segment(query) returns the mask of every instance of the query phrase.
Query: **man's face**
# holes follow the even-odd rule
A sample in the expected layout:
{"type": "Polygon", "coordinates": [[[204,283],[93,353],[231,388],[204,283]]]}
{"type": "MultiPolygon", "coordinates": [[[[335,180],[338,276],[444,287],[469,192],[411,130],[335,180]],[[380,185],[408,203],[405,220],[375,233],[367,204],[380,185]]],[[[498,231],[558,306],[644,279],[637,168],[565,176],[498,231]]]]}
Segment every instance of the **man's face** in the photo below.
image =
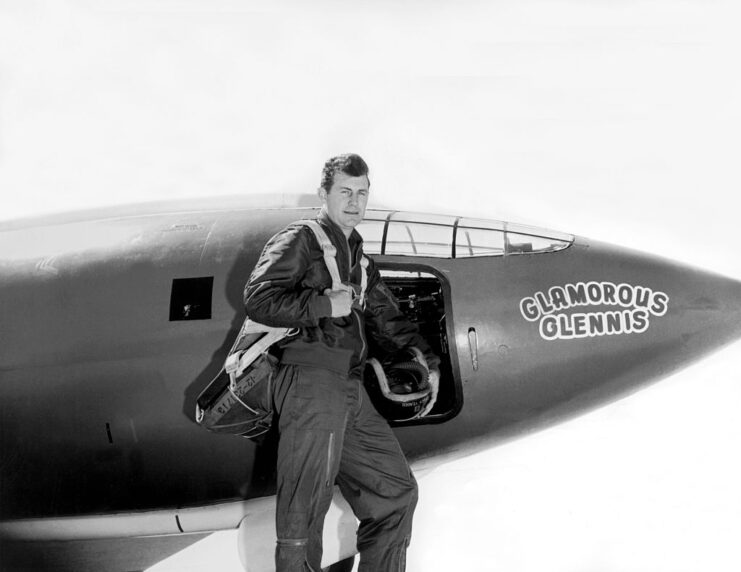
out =
{"type": "Polygon", "coordinates": [[[329,218],[342,229],[346,236],[361,222],[364,216],[367,204],[369,192],[369,181],[366,175],[355,177],[340,172],[335,173],[331,189],[328,193],[324,188],[320,188],[320,196],[326,208],[329,218]]]}

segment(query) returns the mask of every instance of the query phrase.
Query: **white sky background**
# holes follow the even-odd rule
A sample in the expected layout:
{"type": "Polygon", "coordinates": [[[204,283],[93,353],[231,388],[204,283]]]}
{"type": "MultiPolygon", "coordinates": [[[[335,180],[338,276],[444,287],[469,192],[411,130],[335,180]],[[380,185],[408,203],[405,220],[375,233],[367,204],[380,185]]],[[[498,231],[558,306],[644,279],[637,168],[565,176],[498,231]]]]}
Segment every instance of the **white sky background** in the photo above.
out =
{"type": "MultiPolygon", "coordinates": [[[[43,2],[0,0],[0,219],[95,206],[195,196],[314,191],[325,157],[354,150],[369,160],[374,202],[409,210],[458,213],[539,225],[650,251],[741,278],[737,214],[741,148],[740,8],[735,1],[651,1],[347,2],[109,1],[43,2]]],[[[741,468],[736,460],[741,433],[738,343],[673,378],[577,420],[441,469],[425,480],[409,564],[410,572],[446,570],[566,571],[570,572],[741,570],[735,543],[741,530],[741,468]]],[[[191,555],[185,564],[194,571],[213,567],[191,555]]]]}

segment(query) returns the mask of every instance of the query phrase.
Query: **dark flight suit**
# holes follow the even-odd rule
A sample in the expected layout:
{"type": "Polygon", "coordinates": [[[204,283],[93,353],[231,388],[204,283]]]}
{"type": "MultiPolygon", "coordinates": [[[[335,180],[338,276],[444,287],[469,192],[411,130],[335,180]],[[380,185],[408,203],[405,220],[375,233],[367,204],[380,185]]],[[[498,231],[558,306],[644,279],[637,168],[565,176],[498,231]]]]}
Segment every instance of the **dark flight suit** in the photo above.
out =
{"type": "MultiPolygon", "coordinates": [[[[394,350],[416,345],[425,353],[431,368],[440,363],[414,325],[405,318],[371,260],[368,270],[368,284],[365,308],[355,304],[350,316],[331,319],[331,304],[323,292],[332,285],[321,248],[311,230],[302,225],[290,225],[268,242],[245,288],[245,308],[251,319],[275,327],[299,327],[301,332],[281,343],[281,366],[275,386],[274,395],[280,438],[278,452],[277,529],[276,572],[320,571],[324,517],[330,505],[335,481],[360,522],[357,542],[361,572],[403,571],[417,497],[417,484],[400,447],[387,422],[375,410],[361,381],[367,350],[366,332],[382,347],[394,350]]],[[[322,212],[317,218],[337,250],[338,267],[343,283],[360,287],[362,240],[354,230],[348,241],[340,229],[322,212]]]]}

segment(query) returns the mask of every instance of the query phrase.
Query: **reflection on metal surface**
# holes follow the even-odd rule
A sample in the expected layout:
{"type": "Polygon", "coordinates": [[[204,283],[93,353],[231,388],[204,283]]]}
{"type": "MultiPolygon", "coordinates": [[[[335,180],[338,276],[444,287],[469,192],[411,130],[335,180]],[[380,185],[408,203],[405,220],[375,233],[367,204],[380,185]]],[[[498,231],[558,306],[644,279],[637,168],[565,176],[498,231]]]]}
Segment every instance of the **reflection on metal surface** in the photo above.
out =
{"type": "Polygon", "coordinates": [[[474,371],[477,371],[479,366],[478,355],[478,343],[477,334],[475,328],[471,327],[468,331],[468,335],[469,349],[470,351],[472,364],[474,371]]]}

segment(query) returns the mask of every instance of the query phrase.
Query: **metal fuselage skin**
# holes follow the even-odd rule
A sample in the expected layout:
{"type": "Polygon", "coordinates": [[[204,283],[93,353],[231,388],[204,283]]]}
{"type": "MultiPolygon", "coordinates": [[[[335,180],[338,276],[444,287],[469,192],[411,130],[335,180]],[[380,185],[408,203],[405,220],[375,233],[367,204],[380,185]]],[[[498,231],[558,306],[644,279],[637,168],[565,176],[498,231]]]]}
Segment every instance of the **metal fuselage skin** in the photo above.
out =
{"type": "MultiPolygon", "coordinates": [[[[270,495],[273,490],[273,449],[238,437],[208,433],[194,422],[195,398],[218,371],[243,317],[242,288],[267,239],[292,220],[314,216],[311,209],[180,211],[8,227],[0,232],[0,445],[0,517],[2,521],[130,512],[171,507],[185,507],[270,495]],[[213,277],[210,319],[171,321],[173,279],[213,277]]],[[[412,461],[446,452],[474,450],[529,431],[614,399],[657,379],[736,338],[741,330],[741,283],[647,255],[577,238],[569,248],[551,253],[453,259],[400,256],[376,256],[380,268],[417,268],[438,276],[444,286],[447,336],[459,403],[451,416],[395,429],[403,448],[412,461]],[[589,323],[597,313],[612,313],[612,327],[589,323]]]]}

